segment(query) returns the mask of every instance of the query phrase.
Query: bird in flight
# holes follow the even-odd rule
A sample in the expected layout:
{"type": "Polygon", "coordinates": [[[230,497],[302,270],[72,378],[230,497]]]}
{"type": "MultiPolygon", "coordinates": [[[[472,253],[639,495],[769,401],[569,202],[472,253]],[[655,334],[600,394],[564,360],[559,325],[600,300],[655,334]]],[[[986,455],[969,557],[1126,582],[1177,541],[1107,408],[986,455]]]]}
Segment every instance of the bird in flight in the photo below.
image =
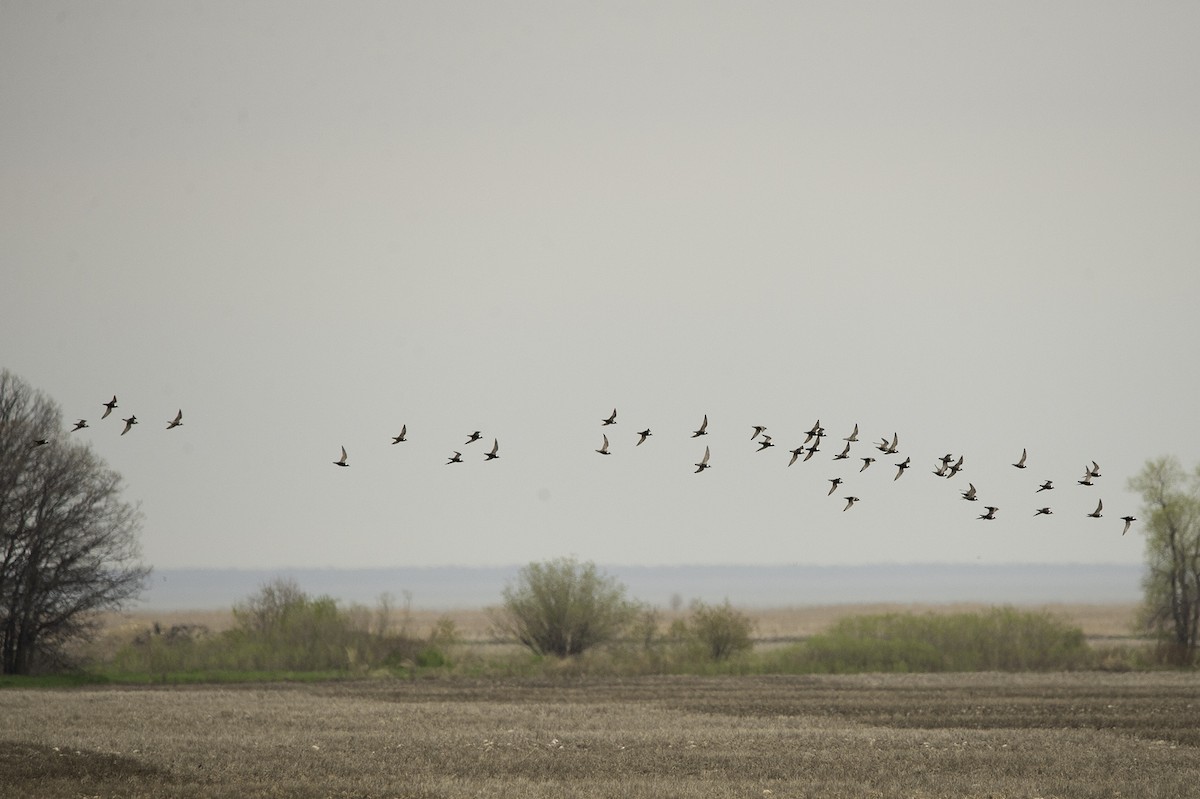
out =
{"type": "Polygon", "coordinates": [[[1122,533],[1124,536],[1128,531],[1132,523],[1137,520],[1136,517],[1130,516],[1125,516],[1121,518],[1125,523],[1122,533]]]}
{"type": "Polygon", "coordinates": [[[760,452],[770,447],[775,446],[772,442],[771,436],[763,434],[758,450],[756,450],[760,452]]]}
{"type": "Polygon", "coordinates": [[[616,417],[618,409],[614,408],[610,416],[606,419],[602,419],[602,426],[605,426],[615,424],[616,417]]]}
{"type": "Polygon", "coordinates": [[[906,470],[910,467],[911,457],[906,457],[905,461],[895,465],[899,466],[898,467],[898,471],[894,478],[894,481],[899,479],[906,470]]]}
{"type": "Polygon", "coordinates": [[[1027,449],[1023,448],[1022,454],[1020,458],[1017,463],[1011,464],[1017,468],[1022,469],[1026,468],[1025,463],[1027,456],[1027,449]]]}
{"type": "Polygon", "coordinates": [[[847,442],[843,450],[839,454],[835,455],[833,459],[836,460],[848,459],[849,455],[850,446],[849,439],[846,439],[847,442]]]}
{"type": "Polygon", "coordinates": [[[705,452],[700,462],[693,465],[697,467],[695,473],[699,473],[706,469],[711,467],[709,463],[710,455],[710,450],[708,446],[706,446],[705,452]]]}
{"type": "Polygon", "coordinates": [[[1039,515],[1050,515],[1053,513],[1050,507],[1047,506],[1036,510],[1035,513],[1035,517],[1039,515]]]}
{"type": "Polygon", "coordinates": [[[499,458],[498,451],[498,439],[494,439],[493,449],[487,453],[485,453],[485,460],[488,461],[499,458]]]}
{"type": "Polygon", "coordinates": [[[635,446],[639,446],[652,434],[649,428],[645,429],[645,430],[638,433],[639,439],[635,446]]]}
{"type": "Polygon", "coordinates": [[[972,483],[968,483],[968,491],[961,492],[962,498],[969,501],[977,501],[976,490],[972,483]]]}
{"type": "Polygon", "coordinates": [[[753,428],[754,431],[752,436],[752,440],[756,439],[760,435],[767,429],[766,426],[754,425],[753,428]]]}
{"type": "Polygon", "coordinates": [[[132,415],[128,418],[122,420],[125,422],[125,426],[121,434],[122,435],[126,434],[130,430],[132,426],[138,423],[135,415],[132,415]]]}
{"type": "Polygon", "coordinates": [[[847,505],[843,508],[843,512],[850,509],[854,504],[855,502],[859,501],[859,498],[855,496],[847,496],[847,505]]]}
{"type": "Polygon", "coordinates": [[[1092,480],[1092,475],[1090,471],[1085,471],[1084,477],[1076,482],[1080,485],[1089,486],[1089,487],[1093,485],[1092,480]]]}
{"type": "Polygon", "coordinates": [[[182,425],[182,411],[178,410],[176,415],[173,420],[168,421],[168,425],[166,429],[169,430],[182,425]]]}
{"type": "Polygon", "coordinates": [[[839,477],[829,479],[829,482],[831,482],[831,486],[826,496],[832,495],[843,481],[840,477],[839,477]]]}
{"type": "Polygon", "coordinates": [[[1090,477],[1095,478],[1101,477],[1100,469],[1096,461],[1092,461],[1091,468],[1086,470],[1086,474],[1090,477]]]}
{"type": "Polygon", "coordinates": [[[847,442],[858,442],[859,425],[856,423],[853,430],[852,434],[848,437],[842,439],[847,442]]]}
{"type": "Polygon", "coordinates": [[[980,519],[989,520],[993,520],[997,517],[995,515],[998,510],[998,507],[992,506],[985,506],[987,511],[986,513],[977,517],[980,519]]]}
{"type": "Polygon", "coordinates": [[[944,461],[939,461],[939,465],[931,472],[938,477],[945,477],[948,468],[948,464],[944,461]]]}
{"type": "Polygon", "coordinates": [[[706,430],[708,422],[707,415],[705,414],[701,425],[698,430],[692,432],[691,438],[702,436],[707,434],[706,430]]]}
{"type": "Polygon", "coordinates": [[[454,463],[463,463],[462,459],[461,452],[457,451],[454,451],[453,454],[447,462],[447,465],[454,463]]]}
{"type": "Polygon", "coordinates": [[[960,455],[955,464],[951,465],[949,468],[949,473],[945,476],[948,478],[952,478],[959,471],[963,468],[964,457],[960,455]]]}
{"type": "Polygon", "coordinates": [[[79,419],[75,424],[73,428],[70,432],[73,432],[88,427],[88,422],[84,419],[79,419]]]}
{"type": "Polygon", "coordinates": [[[102,403],[106,409],[101,418],[102,419],[106,418],[110,414],[113,409],[117,407],[117,398],[115,394],[110,402],[102,403]]]}
{"type": "Polygon", "coordinates": [[[860,459],[864,462],[862,467],[860,469],[860,473],[866,470],[876,459],[873,457],[863,457],[860,459]]]}
{"type": "Polygon", "coordinates": [[[599,454],[606,455],[612,454],[609,452],[609,442],[606,434],[603,434],[603,443],[601,449],[594,450],[599,454]]]}
{"type": "Polygon", "coordinates": [[[49,443],[48,439],[35,439],[30,448],[32,449],[47,445],[49,443]]]}
{"type": "Polygon", "coordinates": [[[1047,480],[1039,487],[1035,493],[1039,493],[1045,490],[1052,490],[1054,487],[1051,480],[1047,480]]]}
{"type": "Polygon", "coordinates": [[[406,424],[403,424],[399,435],[392,437],[392,445],[406,441],[406,424]]]}
{"type": "Polygon", "coordinates": [[[1101,512],[1103,507],[1102,498],[1098,503],[1097,508],[1092,513],[1086,514],[1088,517],[1095,518],[1101,518],[1102,514],[1101,512]]]}
{"type": "Polygon", "coordinates": [[[480,439],[481,437],[481,432],[477,430],[471,433],[468,438],[464,445],[472,443],[480,439]]]}
{"type": "Polygon", "coordinates": [[[802,445],[797,448],[791,451],[792,458],[789,461],[788,466],[794,464],[799,457],[801,453],[805,452],[805,447],[802,445]]]}
{"type": "Polygon", "coordinates": [[[819,445],[820,438],[824,436],[824,429],[821,425],[819,418],[806,434],[806,437],[803,443],[807,444],[812,438],[817,438],[819,445]]]}
{"type": "Polygon", "coordinates": [[[806,461],[810,459],[816,452],[820,451],[818,446],[815,443],[813,446],[809,447],[805,456],[803,460],[806,461]]]}
{"type": "Polygon", "coordinates": [[[341,457],[338,461],[333,461],[334,464],[342,467],[346,467],[349,465],[347,461],[348,458],[346,450],[343,445],[341,448],[341,457]]]}

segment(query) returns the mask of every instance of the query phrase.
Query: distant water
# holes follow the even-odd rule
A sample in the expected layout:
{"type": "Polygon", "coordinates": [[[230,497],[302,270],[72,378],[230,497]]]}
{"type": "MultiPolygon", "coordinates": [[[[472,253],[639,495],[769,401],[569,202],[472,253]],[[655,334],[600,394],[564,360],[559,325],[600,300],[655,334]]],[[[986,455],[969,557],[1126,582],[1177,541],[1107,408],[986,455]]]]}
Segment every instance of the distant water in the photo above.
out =
{"type": "MultiPolygon", "coordinates": [[[[675,597],[685,604],[695,599],[713,603],[727,599],[739,607],[768,607],[877,602],[1095,603],[1135,602],[1141,598],[1140,582],[1145,567],[1139,564],[878,564],[853,566],[779,565],[765,566],[599,566],[625,585],[629,597],[660,607],[669,607],[675,597]]],[[[329,595],[342,602],[373,605],[382,594],[391,594],[397,606],[410,597],[413,609],[479,608],[499,604],[503,588],[516,577],[520,565],[501,567],[436,567],[422,568],[245,570],[229,569],[156,569],[138,608],[147,610],[224,609],[256,592],[261,585],[280,577],[292,578],[309,595],[329,595]]]]}

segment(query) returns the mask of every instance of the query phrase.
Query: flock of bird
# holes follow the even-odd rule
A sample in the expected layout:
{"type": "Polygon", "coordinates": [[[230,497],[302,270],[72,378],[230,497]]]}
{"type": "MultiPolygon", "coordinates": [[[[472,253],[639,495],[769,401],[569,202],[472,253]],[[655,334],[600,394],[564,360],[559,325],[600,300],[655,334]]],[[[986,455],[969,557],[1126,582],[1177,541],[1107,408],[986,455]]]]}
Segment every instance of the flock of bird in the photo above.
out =
{"type": "MultiPolygon", "coordinates": [[[[105,409],[99,420],[107,419],[118,406],[118,399],[115,394],[111,400],[101,403],[105,409]]],[[[132,413],[129,417],[122,419],[124,426],[120,434],[125,435],[139,422],[136,416],[132,413]]],[[[183,415],[180,408],[174,417],[166,422],[166,429],[170,430],[183,425],[183,415]]],[[[68,434],[90,427],[88,420],[80,417],[74,424],[68,434]]],[[[37,438],[32,441],[31,447],[35,448],[48,445],[51,440],[47,438],[37,438]]]]}
{"type": "MultiPolygon", "coordinates": [[[[499,458],[499,451],[498,440],[494,440],[492,449],[485,453],[485,461],[491,461],[499,458]]],[[[402,425],[400,434],[391,438],[393,445],[407,441],[407,425],[402,425]]],[[[349,467],[347,450],[342,445],[340,459],[333,461],[336,466],[349,467]]],[[[446,464],[463,463],[461,451],[453,451],[446,464]]],[[[482,432],[474,431],[468,437],[464,445],[468,445],[482,439],[482,432]]]]}
{"type": "MultiPolygon", "coordinates": [[[[819,419],[808,431],[799,446],[790,450],[789,467],[799,461],[808,462],[820,451],[822,440],[828,436],[825,429],[819,419]]],[[[939,458],[931,474],[944,479],[954,478],[964,467],[965,458],[948,453],[939,458]]],[[[760,453],[776,446],[764,425],[753,425],[751,438],[760,453]]],[[[885,436],[873,447],[884,455],[896,455],[899,451],[899,434],[894,432],[891,438],[885,436]]],[[[842,439],[845,444],[832,460],[850,460],[851,445],[859,441],[859,427],[856,423],[850,435],[842,439]]],[[[1093,460],[1077,483],[1089,487],[1094,486],[1093,479],[1101,477],[1099,465],[1093,460]]],[[[696,474],[711,468],[711,450],[707,445],[700,460],[694,464],[696,474]]],[[[601,445],[594,452],[606,456],[613,454],[607,432],[602,432],[601,445]]],[[[893,481],[899,480],[912,466],[912,456],[894,465],[898,468],[893,481]]],[[[985,512],[976,517],[981,520],[995,520],[1000,507],[986,504],[985,512]]],[[[969,482],[966,490],[961,492],[962,499],[973,502],[979,499],[975,485],[969,482]]],[[[691,439],[708,435],[708,418],[705,414],[699,427],[691,433],[691,439]]],[[[637,440],[634,446],[642,446],[654,433],[648,428],[637,432],[637,440]]],[[[600,419],[601,427],[616,425],[617,411],[615,407],[610,414],[600,419]]],[[[858,457],[862,462],[859,473],[865,472],[878,458],[869,455],[858,457]]],[[[827,495],[831,497],[845,481],[840,477],[832,477],[827,495]]],[[[486,460],[498,459],[499,441],[494,438],[492,450],[484,454],[486,460]]],[[[1011,466],[1025,470],[1029,451],[1023,449],[1020,458],[1011,466]]],[[[349,465],[347,451],[343,445],[340,458],[332,463],[343,468],[349,465]]],[[[392,445],[407,441],[407,426],[403,425],[399,435],[392,437],[392,445]]],[[[1128,515],[1120,517],[1124,524],[1122,535],[1128,532],[1136,517],[1128,515]]],[[[1100,499],[1095,510],[1084,515],[1093,518],[1102,518],[1103,503],[1100,499]]],[[[453,451],[446,464],[462,463],[462,451],[453,451]]],[[[843,513],[862,500],[856,496],[847,496],[843,513]]],[[[1045,480],[1034,493],[1055,489],[1053,480],[1045,480]]],[[[1034,516],[1053,515],[1052,507],[1035,508],[1034,516]]],[[[468,435],[465,446],[481,439],[481,431],[474,431],[468,435]]]]}
{"type": "MultiPolygon", "coordinates": [[[[821,450],[820,445],[827,434],[819,419],[806,432],[804,440],[796,448],[789,450],[791,456],[787,463],[788,468],[798,461],[808,462],[821,450]]],[[[931,473],[940,478],[953,479],[964,467],[964,456],[948,453],[938,458],[931,473]]],[[[751,439],[757,446],[758,453],[776,446],[764,425],[753,425],[751,439]]],[[[873,447],[885,456],[897,455],[899,451],[899,438],[896,432],[891,438],[884,436],[873,447]]],[[[852,445],[859,441],[859,425],[855,424],[853,431],[842,440],[845,444],[832,460],[849,460],[852,445]]],[[[1095,486],[1093,480],[1102,477],[1097,461],[1092,461],[1076,484],[1087,487],[1095,486]]],[[[710,468],[711,449],[707,445],[700,460],[694,464],[697,475],[710,468]]],[[[904,460],[895,464],[897,471],[892,481],[899,480],[912,466],[912,457],[907,455],[904,460]]],[[[969,481],[967,489],[960,492],[963,500],[974,502],[979,500],[977,488],[969,481]]],[[[976,517],[981,520],[995,520],[1000,507],[985,504],[985,512],[976,517]]],[[[115,394],[110,401],[102,403],[104,411],[100,418],[105,420],[119,405],[115,394]]],[[[492,448],[484,453],[484,461],[491,461],[500,458],[498,439],[494,438],[492,448]]],[[[612,455],[608,433],[603,432],[601,446],[594,451],[605,456],[612,455]]],[[[708,435],[708,418],[705,414],[700,426],[690,434],[692,439],[708,435]]],[[[182,426],[183,415],[181,408],[166,424],[167,431],[182,426]]],[[[121,420],[125,423],[120,435],[126,435],[138,422],[135,414],[121,420]]],[[[828,478],[830,486],[827,496],[832,496],[845,481],[840,477],[828,478]]],[[[858,472],[863,473],[878,460],[875,456],[858,456],[863,463],[858,472]]],[[[342,468],[350,465],[346,448],[342,445],[340,457],[332,463],[342,468]]],[[[453,450],[445,465],[464,463],[462,450],[453,450]]],[[[617,411],[615,407],[610,415],[601,419],[601,428],[616,425],[617,411]]],[[[636,446],[641,446],[653,434],[648,428],[637,432],[636,446]]],[[[406,423],[397,435],[392,437],[392,445],[408,441],[406,423]]],[[[481,431],[470,432],[462,446],[466,447],[482,439],[481,431]]],[[[1023,448],[1020,458],[1011,466],[1024,470],[1029,452],[1023,448]]],[[[1052,515],[1053,509],[1049,505],[1034,509],[1034,517],[1052,515]]],[[[1127,515],[1119,518],[1124,522],[1123,535],[1128,532],[1136,517],[1127,515]]],[[[1045,480],[1033,493],[1054,490],[1053,480],[1045,480]]],[[[1084,515],[1098,519],[1102,517],[1103,502],[1101,498],[1094,511],[1084,515]]],[[[861,498],[847,495],[843,512],[850,510],[861,498]]],[[[88,421],[81,417],[68,433],[89,427],[88,421]]],[[[38,438],[31,443],[33,448],[47,445],[50,439],[38,438]]]]}

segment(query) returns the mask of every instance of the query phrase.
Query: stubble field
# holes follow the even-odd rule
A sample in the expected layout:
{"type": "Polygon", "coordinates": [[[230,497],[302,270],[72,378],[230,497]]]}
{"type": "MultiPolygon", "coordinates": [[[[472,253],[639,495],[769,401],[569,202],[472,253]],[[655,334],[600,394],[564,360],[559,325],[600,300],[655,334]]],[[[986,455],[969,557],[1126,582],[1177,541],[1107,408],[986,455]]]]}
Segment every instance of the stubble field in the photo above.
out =
{"type": "Polygon", "coordinates": [[[1200,784],[1200,683],[1194,673],[871,675],[836,677],[671,677],[490,682],[457,679],[199,687],[0,690],[0,797],[457,797],[468,796],[577,797],[1056,797],[1192,797],[1200,784]]]}

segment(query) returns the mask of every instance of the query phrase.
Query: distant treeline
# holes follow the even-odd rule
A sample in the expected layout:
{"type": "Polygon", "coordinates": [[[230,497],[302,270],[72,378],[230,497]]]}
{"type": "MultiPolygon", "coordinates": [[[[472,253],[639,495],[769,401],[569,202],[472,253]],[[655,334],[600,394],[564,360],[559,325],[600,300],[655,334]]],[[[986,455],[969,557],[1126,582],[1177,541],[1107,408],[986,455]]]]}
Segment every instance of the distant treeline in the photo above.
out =
{"type": "MultiPolygon", "coordinates": [[[[636,597],[663,608],[682,598],[717,603],[730,596],[743,608],[856,603],[923,603],[974,602],[991,604],[1120,603],[1140,601],[1143,564],[882,564],[851,566],[787,565],[606,566],[604,571],[617,577],[636,597]]],[[[156,569],[140,607],[156,610],[227,608],[272,579],[290,578],[315,594],[333,596],[350,603],[370,603],[383,593],[410,596],[415,607],[441,609],[486,607],[496,604],[505,585],[517,574],[520,565],[497,567],[415,567],[368,569],[156,569]]]]}

